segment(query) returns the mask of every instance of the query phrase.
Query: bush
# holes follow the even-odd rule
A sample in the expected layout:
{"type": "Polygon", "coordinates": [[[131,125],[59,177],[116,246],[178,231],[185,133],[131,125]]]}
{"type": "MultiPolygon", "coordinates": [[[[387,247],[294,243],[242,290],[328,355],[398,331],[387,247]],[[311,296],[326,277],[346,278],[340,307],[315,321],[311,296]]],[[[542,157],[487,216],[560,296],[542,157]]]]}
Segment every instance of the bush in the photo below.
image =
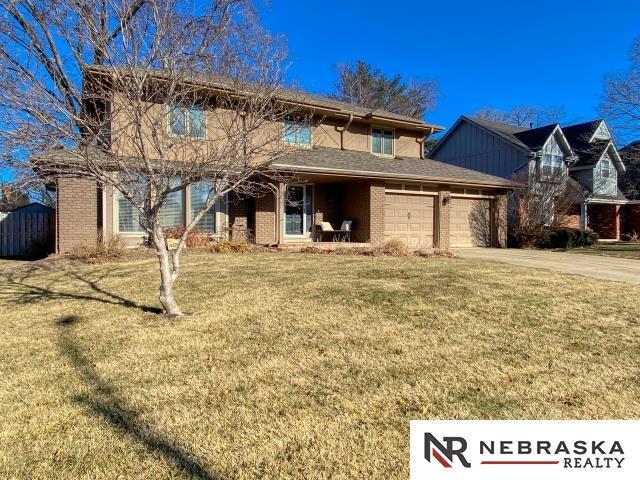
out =
{"type": "MultiPolygon", "coordinates": [[[[213,241],[213,235],[209,232],[195,228],[189,232],[186,241],[186,247],[190,248],[205,247],[209,246],[213,241]]],[[[176,227],[174,228],[168,228],[164,231],[166,239],[180,239],[185,231],[185,227],[176,227]]]]}
{"type": "Polygon", "coordinates": [[[403,242],[394,238],[393,240],[390,240],[379,246],[373,247],[371,250],[373,255],[396,256],[407,256],[409,252],[407,245],[403,242]]]}
{"type": "Polygon", "coordinates": [[[568,249],[591,246],[597,243],[598,239],[598,235],[594,232],[586,230],[575,229],[566,227],[548,228],[546,235],[535,245],[539,248],[551,248],[568,249]]]}
{"type": "Polygon", "coordinates": [[[68,255],[71,259],[80,261],[86,263],[100,263],[119,258],[123,256],[125,252],[126,246],[120,237],[116,235],[112,236],[105,240],[100,230],[96,245],[75,247],[70,251],[68,255]]]}
{"type": "Polygon", "coordinates": [[[213,244],[211,251],[217,253],[244,253],[252,251],[252,244],[245,242],[236,241],[232,240],[233,241],[223,241],[213,244]]]}

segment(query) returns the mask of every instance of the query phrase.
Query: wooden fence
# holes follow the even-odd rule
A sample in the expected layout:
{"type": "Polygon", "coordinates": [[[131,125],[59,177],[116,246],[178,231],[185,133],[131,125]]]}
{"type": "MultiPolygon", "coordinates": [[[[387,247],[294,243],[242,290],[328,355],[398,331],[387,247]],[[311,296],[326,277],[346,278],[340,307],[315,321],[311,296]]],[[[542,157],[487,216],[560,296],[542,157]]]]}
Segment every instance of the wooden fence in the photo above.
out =
{"type": "Polygon", "coordinates": [[[0,257],[33,257],[44,256],[53,251],[54,235],[54,214],[39,212],[17,212],[0,213],[0,257]]]}

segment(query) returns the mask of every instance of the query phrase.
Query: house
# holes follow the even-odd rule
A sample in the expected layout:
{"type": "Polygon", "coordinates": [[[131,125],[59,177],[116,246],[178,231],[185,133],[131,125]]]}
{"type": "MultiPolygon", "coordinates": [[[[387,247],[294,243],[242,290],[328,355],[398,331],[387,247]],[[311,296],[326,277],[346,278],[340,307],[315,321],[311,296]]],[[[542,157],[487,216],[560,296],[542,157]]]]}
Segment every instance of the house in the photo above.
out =
{"type": "MultiPolygon", "coordinates": [[[[305,94],[297,100],[313,121],[285,120],[281,126],[282,140],[295,146],[290,153],[274,162],[270,168],[296,178],[294,182],[277,184],[276,192],[255,198],[231,194],[215,206],[200,227],[222,237],[248,230],[258,244],[302,243],[317,240],[313,226],[324,221],[338,228],[344,220],[352,221],[351,242],[375,244],[398,238],[413,247],[487,245],[504,245],[506,238],[504,218],[505,193],[513,184],[508,179],[424,158],[423,140],[443,128],[421,120],[383,111],[363,108],[314,95],[305,94]]],[[[99,230],[106,236],[118,235],[130,246],[141,244],[146,235],[138,223],[133,206],[109,185],[102,186],[91,180],[61,177],[57,182],[57,251],[64,252],[76,246],[95,242],[99,230]]],[[[197,185],[192,185],[170,197],[160,217],[164,227],[182,227],[202,201],[197,185]]],[[[197,124],[208,128],[206,108],[196,114],[205,118],[197,124]]],[[[171,132],[176,135],[191,135],[192,131],[171,132]]],[[[214,91],[217,85],[213,82],[204,86],[214,91]]],[[[115,92],[107,104],[118,100],[115,92]]],[[[204,138],[207,130],[196,133],[204,138]]]]}
{"type": "Polygon", "coordinates": [[[634,201],[625,197],[618,185],[618,177],[626,170],[604,120],[597,120],[563,127],[558,124],[529,128],[465,116],[461,116],[432,149],[430,156],[437,161],[479,171],[504,178],[525,178],[529,181],[540,182],[553,178],[567,178],[579,193],[566,222],[576,228],[588,228],[598,233],[602,239],[622,239],[627,234],[640,230],[634,201]]]}

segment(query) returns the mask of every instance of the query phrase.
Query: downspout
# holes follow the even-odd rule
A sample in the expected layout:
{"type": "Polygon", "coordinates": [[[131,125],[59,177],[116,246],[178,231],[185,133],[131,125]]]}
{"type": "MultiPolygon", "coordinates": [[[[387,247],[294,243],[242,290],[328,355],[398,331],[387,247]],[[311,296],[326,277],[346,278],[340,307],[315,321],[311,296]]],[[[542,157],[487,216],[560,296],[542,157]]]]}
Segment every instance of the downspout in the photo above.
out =
{"type": "Polygon", "coordinates": [[[425,158],[424,151],[424,142],[433,134],[435,129],[431,127],[429,127],[429,133],[419,138],[414,139],[419,145],[420,152],[419,150],[419,156],[420,160],[425,158]]]}
{"type": "Polygon", "coordinates": [[[352,122],[354,118],[354,114],[350,112],[349,117],[349,119],[345,125],[341,127],[337,126],[336,129],[340,134],[340,149],[344,151],[344,132],[348,129],[352,122]]]}

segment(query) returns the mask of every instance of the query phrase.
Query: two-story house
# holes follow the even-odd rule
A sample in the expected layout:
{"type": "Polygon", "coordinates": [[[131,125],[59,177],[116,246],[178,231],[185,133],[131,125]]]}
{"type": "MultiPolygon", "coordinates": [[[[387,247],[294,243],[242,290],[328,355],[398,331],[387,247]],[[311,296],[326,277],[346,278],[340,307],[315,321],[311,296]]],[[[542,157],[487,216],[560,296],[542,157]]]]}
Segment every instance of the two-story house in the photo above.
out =
{"type": "Polygon", "coordinates": [[[632,215],[633,209],[627,206],[634,203],[623,195],[618,186],[618,176],[626,170],[604,120],[599,120],[562,127],[558,124],[529,128],[470,117],[461,116],[432,149],[429,156],[438,161],[502,177],[537,182],[547,179],[566,177],[578,193],[573,210],[568,213],[567,223],[577,228],[588,228],[596,232],[604,239],[620,239],[637,228],[638,220],[632,215]]]}
{"type": "MultiPolygon", "coordinates": [[[[263,244],[297,243],[317,240],[314,227],[321,222],[329,222],[338,229],[344,220],[351,222],[351,241],[374,244],[397,238],[414,247],[484,245],[505,245],[505,216],[499,213],[506,203],[504,194],[513,183],[508,179],[424,158],[424,140],[443,128],[418,119],[383,111],[364,108],[313,95],[295,97],[311,121],[285,120],[281,126],[281,141],[296,147],[270,167],[296,179],[288,184],[279,183],[275,193],[253,198],[230,194],[201,221],[199,227],[222,236],[244,229],[251,231],[256,243],[263,244]],[[473,221],[474,212],[484,215],[486,232],[478,233],[478,221],[473,221]]],[[[99,229],[107,236],[118,235],[131,246],[141,244],[146,234],[137,222],[135,208],[109,185],[103,186],[86,179],[60,178],[57,183],[57,251],[64,252],[75,246],[94,242],[99,229]]],[[[171,195],[161,214],[162,225],[166,227],[182,227],[204,200],[196,184],[171,195]]],[[[183,121],[174,121],[167,115],[167,134],[206,137],[210,112],[206,108],[179,113],[190,117],[183,121]]],[[[216,83],[203,85],[215,93],[216,83]]]]}

